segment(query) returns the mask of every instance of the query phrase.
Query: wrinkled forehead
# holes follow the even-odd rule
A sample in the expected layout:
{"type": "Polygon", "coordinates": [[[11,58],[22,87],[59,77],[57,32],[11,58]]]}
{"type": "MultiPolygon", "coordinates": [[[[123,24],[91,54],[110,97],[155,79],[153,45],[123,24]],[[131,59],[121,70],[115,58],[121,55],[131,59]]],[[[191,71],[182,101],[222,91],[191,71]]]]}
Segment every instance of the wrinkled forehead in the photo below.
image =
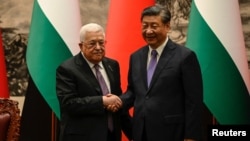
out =
{"type": "Polygon", "coordinates": [[[85,38],[82,40],[87,41],[96,41],[94,40],[98,41],[101,40],[105,40],[105,33],[104,35],[103,31],[99,30],[100,31],[87,31],[85,35],[85,38]]]}

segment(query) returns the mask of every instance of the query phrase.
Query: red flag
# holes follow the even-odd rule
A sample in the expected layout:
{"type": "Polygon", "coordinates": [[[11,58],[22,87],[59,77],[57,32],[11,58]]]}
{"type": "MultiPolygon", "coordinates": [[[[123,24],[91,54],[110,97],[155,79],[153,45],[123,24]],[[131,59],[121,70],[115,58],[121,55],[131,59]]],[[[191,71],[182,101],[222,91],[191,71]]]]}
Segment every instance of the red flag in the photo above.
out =
{"type": "MultiPolygon", "coordinates": [[[[106,37],[107,41],[106,50],[106,55],[119,61],[120,65],[121,73],[121,81],[122,89],[126,91],[127,81],[127,76],[129,60],[129,57],[131,53],[138,49],[145,44],[141,34],[141,25],[140,18],[142,10],[147,7],[151,5],[154,5],[155,1],[156,0],[111,0],[110,3],[109,13],[108,18],[106,30],[106,37]]],[[[127,138],[126,138],[123,133],[122,141],[127,141],[127,138]]],[[[132,109],[129,111],[131,112],[134,110],[132,109]]]]}
{"type": "Polygon", "coordinates": [[[134,51],[145,44],[141,34],[141,25],[140,18],[142,10],[147,7],[151,5],[154,5],[155,1],[156,0],[121,0],[123,1],[117,0],[111,0],[110,5],[108,18],[106,32],[107,45],[106,46],[106,55],[119,61],[120,65],[121,73],[121,81],[123,90],[125,90],[127,85],[127,75],[128,69],[129,55],[134,51]]]}
{"type": "Polygon", "coordinates": [[[0,98],[9,98],[9,94],[8,83],[7,79],[6,66],[5,62],[4,49],[2,41],[1,30],[0,31],[0,98]]]}

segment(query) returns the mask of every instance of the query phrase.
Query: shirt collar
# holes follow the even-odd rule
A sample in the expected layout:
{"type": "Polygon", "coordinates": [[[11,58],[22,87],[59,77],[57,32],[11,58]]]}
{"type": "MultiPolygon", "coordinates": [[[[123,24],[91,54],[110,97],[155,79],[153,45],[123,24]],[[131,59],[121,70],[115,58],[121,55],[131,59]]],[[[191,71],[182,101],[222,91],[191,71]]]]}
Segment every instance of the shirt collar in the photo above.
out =
{"type": "MultiPolygon", "coordinates": [[[[86,61],[90,67],[91,68],[93,68],[95,64],[89,61],[88,60],[84,55],[82,51],[81,53],[83,57],[86,61]]],[[[102,70],[104,68],[103,65],[102,61],[101,60],[98,64],[102,70]]]]}
{"type": "MultiPolygon", "coordinates": [[[[163,50],[165,47],[169,39],[168,40],[168,36],[165,41],[162,43],[164,44],[162,44],[154,50],[158,51],[157,52],[159,57],[163,51],[163,50]]],[[[153,49],[149,46],[149,56],[150,54],[153,49]]]]}

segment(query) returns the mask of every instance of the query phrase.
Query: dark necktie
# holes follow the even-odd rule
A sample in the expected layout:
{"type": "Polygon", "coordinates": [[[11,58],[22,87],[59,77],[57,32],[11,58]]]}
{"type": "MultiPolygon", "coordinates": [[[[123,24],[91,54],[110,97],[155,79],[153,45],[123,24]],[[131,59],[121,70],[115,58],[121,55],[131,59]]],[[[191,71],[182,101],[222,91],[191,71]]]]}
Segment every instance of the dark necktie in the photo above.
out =
{"type": "MultiPolygon", "coordinates": [[[[95,64],[94,67],[96,71],[96,77],[101,87],[103,95],[105,95],[109,93],[109,91],[106,83],[99,69],[101,67],[97,64],[95,64]]],[[[108,118],[108,127],[110,131],[113,131],[113,126],[112,117],[111,113],[109,113],[108,118]]]]}
{"type": "Polygon", "coordinates": [[[147,72],[147,76],[148,88],[149,86],[150,85],[153,74],[156,67],[157,61],[157,54],[158,54],[156,50],[152,50],[151,53],[151,59],[149,63],[147,72]]]}

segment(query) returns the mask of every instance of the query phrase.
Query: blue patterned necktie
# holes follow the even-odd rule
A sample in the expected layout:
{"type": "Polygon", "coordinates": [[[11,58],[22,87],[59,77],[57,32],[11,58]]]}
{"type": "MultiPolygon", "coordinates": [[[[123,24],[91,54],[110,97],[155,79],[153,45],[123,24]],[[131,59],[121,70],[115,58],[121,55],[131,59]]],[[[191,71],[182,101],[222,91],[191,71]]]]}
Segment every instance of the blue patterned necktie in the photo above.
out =
{"type": "MultiPolygon", "coordinates": [[[[109,93],[109,91],[106,83],[99,69],[101,67],[97,64],[95,64],[94,67],[96,71],[96,77],[101,87],[103,95],[105,95],[109,93]]],[[[108,127],[110,131],[113,131],[113,125],[112,116],[109,112],[108,119],[108,127]]]]}
{"type": "Polygon", "coordinates": [[[157,54],[158,54],[156,50],[152,50],[151,53],[151,59],[149,63],[147,72],[147,76],[148,88],[151,82],[152,77],[157,64],[157,54]]]}

